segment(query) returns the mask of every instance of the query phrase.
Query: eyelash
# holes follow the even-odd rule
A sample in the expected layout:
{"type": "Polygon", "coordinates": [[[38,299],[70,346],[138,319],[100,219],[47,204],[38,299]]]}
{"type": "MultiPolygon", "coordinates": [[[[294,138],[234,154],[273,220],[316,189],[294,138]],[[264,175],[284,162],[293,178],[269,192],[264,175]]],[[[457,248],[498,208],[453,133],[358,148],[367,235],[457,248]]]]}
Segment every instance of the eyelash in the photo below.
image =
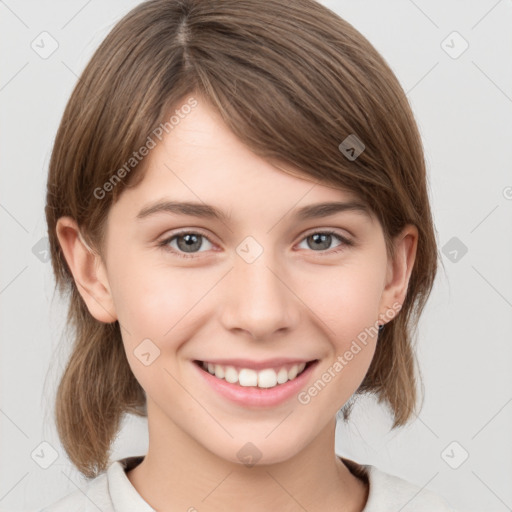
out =
{"type": "MultiPolygon", "coordinates": [[[[191,253],[187,255],[174,249],[169,247],[169,243],[176,238],[182,235],[188,234],[199,235],[207,239],[210,243],[214,244],[207,235],[200,231],[188,231],[184,230],[173,234],[165,239],[158,243],[158,247],[159,247],[166,251],[183,258],[189,259],[197,257],[201,253],[191,253]]],[[[319,256],[336,254],[342,251],[347,247],[353,246],[354,242],[341,235],[337,232],[332,230],[327,229],[325,230],[314,231],[305,235],[300,242],[315,234],[321,234],[332,235],[339,239],[342,243],[342,244],[333,250],[327,251],[318,251],[319,256]]]]}

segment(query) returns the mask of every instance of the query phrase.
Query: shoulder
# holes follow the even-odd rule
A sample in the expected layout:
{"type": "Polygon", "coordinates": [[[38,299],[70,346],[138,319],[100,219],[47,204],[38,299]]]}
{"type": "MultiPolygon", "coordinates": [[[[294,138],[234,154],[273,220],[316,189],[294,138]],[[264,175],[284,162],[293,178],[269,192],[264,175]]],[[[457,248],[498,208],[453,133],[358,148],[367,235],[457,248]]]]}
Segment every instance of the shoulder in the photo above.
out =
{"type": "Polygon", "coordinates": [[[443,498],[434,492],[419,486],[397,476],[380,470],[374,466],[368,465],[366,466],[369,482],[369,493],[368,500],[363,512],[383,512],[400,510],[402,512],[458,512],[443,498]]]}
{"type": "Polygon", "coordinates": [[[458,512],[447,501],[437,494],[427,489],[421,487],[395,475],[383,471],[372,465],[363,465],[349,459],[341,458],[354,475],[366,481],[369,487],[369,491],[366,505],[362,512],[395,512],[399,510],[403,512],[458,512]]]}
{"type": "Polygon", "coordinates": [[[110,498],[108,487],[108,481],[107,476],[105,473],[86,483],[84,488],[79,488],[55,502],[43,508],[38,512],[89,512],[101,510],[103,512],[114,512],[110,498]]]}
{"type": "Polygon", "coordinates": [[[142,461],[143,457],[139,456],[134,456],[112,462],[106,472],[91,480],[82,488],[72,492],[54,503],[37,512],[98,512],[98,509],[102,512],[154,512],[152,508],[146,503],[131,484],[125,472],[142,461]]]}

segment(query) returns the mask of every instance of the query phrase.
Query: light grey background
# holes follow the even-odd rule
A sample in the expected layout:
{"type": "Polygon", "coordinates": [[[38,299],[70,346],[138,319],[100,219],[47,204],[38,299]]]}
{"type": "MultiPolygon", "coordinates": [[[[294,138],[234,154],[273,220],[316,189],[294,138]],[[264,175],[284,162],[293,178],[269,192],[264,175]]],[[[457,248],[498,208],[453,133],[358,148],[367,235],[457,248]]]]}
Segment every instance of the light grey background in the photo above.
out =
{"type": "MultiPolygon", "coordinates": [[[[410,100],[423,137],[431,185],[431,199],[444,262],[418,332],[418,350],[425,386],[425,405],[414,423],[390,433],[391,418],[373,400],[363,399],[355,406],[350,426],[338,425],[336,453],[375,466],[439,493],[460,510],[495,512],[512,510],[512,109],[512,1],[341,0],[322,2],[348,20],[372,42],[395,71],[410,100]],[[466,40],[470,47],[457,57],[466,40]]],[[[37,510],[79,487],[85,482],[69,462],[57,438],[52,417],[55,388],[68,350],[61,342],[66,308],[56,295],[53,299],[53,278],[42,241],[46,233],[44,214],[46,174],[51,148],[62,112],[79,74],[102,39],[117,20],[139,2],[135,1],[53,0],[48,2],[0,0],[0,30],[3,35],[0,82],[1,125],[0,266],[1,403],[0,408],[0,510],[37,510]],[[59,46],[47,59],[31,48],[33,40],[43,52],[40,34],[46,30],[59,46]],[[46,470],[40,466],[50,463],[53,450],[58,457],[46,470]]],[[[147,434],[145,421],[129,416],[114,448],[113,459],[146,452],[147,434]]],[[[45,38],[44,49],[51,49],[51,40],[45,38]]]]}

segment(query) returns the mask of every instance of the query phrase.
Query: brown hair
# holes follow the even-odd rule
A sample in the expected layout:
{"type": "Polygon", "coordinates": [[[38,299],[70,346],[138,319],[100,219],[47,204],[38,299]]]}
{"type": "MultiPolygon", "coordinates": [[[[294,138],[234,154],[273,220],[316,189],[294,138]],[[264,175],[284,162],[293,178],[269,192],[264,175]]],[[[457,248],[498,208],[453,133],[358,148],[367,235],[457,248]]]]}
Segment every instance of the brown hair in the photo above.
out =
{"type": "MultiPolygon", "coordinates": [[[[104,219],[124,187],[136,185],[143,177],[146,159],[126,167],[136,150],[144,146],[155,129],[168,121],[171,112],[196,94],[215,107],[234,134],[254,152],[269,161],[292,166],[320,182],[350,190],[368,204],[382,225],[389,256],[393,256],[392,238],[408,223],[417,226],[419,237],[415,263],[401,312],[380,332],[376,352],[357,394],[370,393],[389,406],[394,418],[393,428],[406,424],[417,405],[416,382],[417,371],[412,336],[431,290],[437,269],[437,245],[428,197],[425,161],[419,132],[404,92],[389,66],[367,39],[331,10],[311,0],[148,0],[131,10],[106,37],[84,70],[65,109],[52,152],[48,175],[46,213],[53,269],[60,292],[70,291],[67,325],[73,328],[73,346],[57,392],[55,416],[59,437],[72,463],[89,479],[108,468],[110,449],[124,413],[145,414],[145,393],[130,370],[123,347],[119,323],[101,323],[91,315],[79,293],[56,237],[56,222],[61,215],[75,218],[88,244],[102,255],[104,219]],[[362,140],[366,149],[355,159],[348,159],[338,147],[352,133],[362,140]]],[[[347,421],[350,410],[349,406],[342,411],[347,421]]]]}

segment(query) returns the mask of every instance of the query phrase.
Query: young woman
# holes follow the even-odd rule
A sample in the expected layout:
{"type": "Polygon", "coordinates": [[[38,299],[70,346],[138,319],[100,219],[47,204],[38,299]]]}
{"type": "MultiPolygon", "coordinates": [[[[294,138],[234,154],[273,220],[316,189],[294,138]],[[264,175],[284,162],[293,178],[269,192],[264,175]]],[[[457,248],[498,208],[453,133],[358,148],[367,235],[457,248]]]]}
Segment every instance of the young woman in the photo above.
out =
{"type": "Polygon", "coordinates": [[[422,143],[406,97],[394,74],[370,43],[346,21],[313,0],[149,0],[136,7],[115,26],[87,65],[65,109],[50,162],[46,211],[54,272],[60,292],[70,292],[69,324],[73,329],[73,349],[58,390],[55,415],[60,439],[72,463],[90,480],[87,485],[44,510],[162,511],[326,511],[363,512],[452,511],[443,498],[375,467],[337,456],[334,450],[337,411],[348,421],[353,398],[364,393],[373,393],[394,417],[393,429],[407,423],[417,406],[415,356],[410,340],[433,284],[437,267],[437,246],[429,201],[422,143]],[[112,462],[109,453],[125,413],[148,416],[149,453],[112,462]]]}

